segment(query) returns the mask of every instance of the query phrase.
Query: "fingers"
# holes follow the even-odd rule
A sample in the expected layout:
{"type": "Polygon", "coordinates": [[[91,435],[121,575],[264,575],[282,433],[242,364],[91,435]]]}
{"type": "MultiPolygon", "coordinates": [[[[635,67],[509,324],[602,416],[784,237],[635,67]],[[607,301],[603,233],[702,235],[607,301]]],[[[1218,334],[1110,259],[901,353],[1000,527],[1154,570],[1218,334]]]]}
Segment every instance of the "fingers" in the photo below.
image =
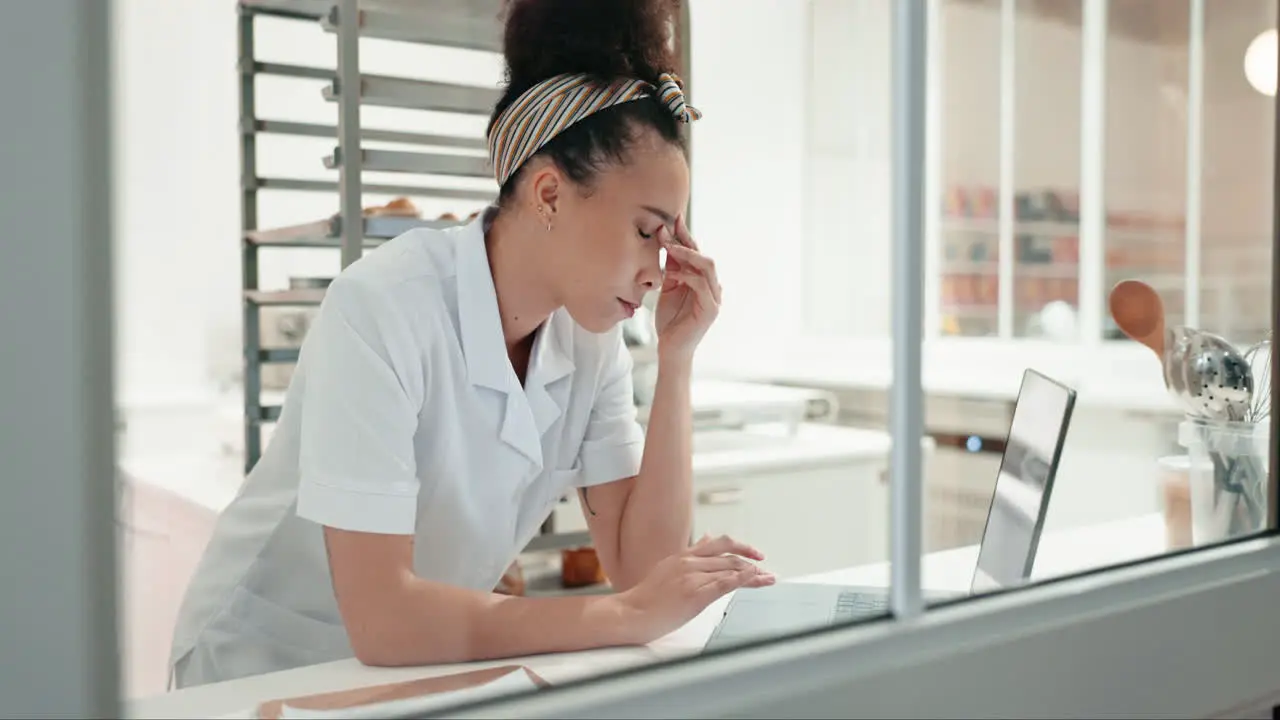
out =
{"type": "Polygon", "coordinates": [[[696,251],[700,248],[689,232],[682,215],[676,218],[675,229],[675,235],[677,240],[685,247],[690,248],[696,251]]]}
{"type": "Polygon", "coordinates": [[[684,559],[686,569],[693,572],[714,573],[729,571],[745,572],[758,570],[757,566],[740,556],[736,555],[721,555],[710,557],[693,555],[684,559]]]}
{"type": "Polygon", "coordinates": [[[776,584],[777,580],[776,576],[772,573],[764,571],[760,571],[754,575],[748,578],[740,587],[745,588],[756,588],[770,586],[776,584]]]}
{"type": "Polygon", "coordinates": [[[681,560],[693,575],[686,575],[687,586],[703,605],[708,604],[723,595],[736,589],[766,587],[776,583],[776,576],[743,559],[763,560],[764,556],[759,550],[725,536],[714,538],[705,535],[689,550],[689,554],[681,560]]]}
{"type": "Polygon", "coordinates": [[[728,593],[741,588],[770,586],[776,583],[776,577],[771,574],[758,571],[740,571],[728,570],[710,574],[706,576],[706,582],[697,591],[699,602],[703,604],[707,604],[728,593]]]}
{"type": "Polygon", "coordinates": [[[667,243],[668,260],[673,258],[682,264],[691,266],[698,269],[702,274],[715,274],[715,265],[714,261],[695,250],[676,243],[667,243]]]}
{"type": "Polygon", "coordinates": [[[660,258],[664,278],[662,286],[662,291],[668,291],[675,288],[679,283],[673,278],[666,277],[667,274],[680,270],[682,266],[672,255],[670,252],[666,252],[667,248],[673,245],[672,237],[669,230],[664,226],[660,226],[655,235],[662,249],[666,254],[665,258],[660,258]]]}
{"type": "Polygon", "coordinates": [[[663,290],[669,290],[668,284],[683,284],[694,291],[703,305],[714,308],[719,306],[719,301],[714,292],[709,280],[704,276],[686,270],[668,271],[664,283],[663,290]]]}
{"type": "Polygon", "coordinates": [[[689,549],[690,554],[705,557],[711,557],[728,554],[737,555],[759,561],[764,560],[764,555],[758,549],[735,540],[725,535],[715,538],[705,536],[689,549]]]}
{"type": "Polygon", "coordinates": [[[716,272],[714,261],[691,249],[671,243],[668,247],[668,266],[670,266],[672,258],[684,267],[668,268],[668,273],[683,271],[685,267],[694,269],[703,277],[707,279],[711,298],[719,305],[721,298],[721,290],[716,272]]]}
{"type": "MultiPolygon", "coordinates": [[[[665,225],[660,225],[654,233],[654,237],[659,244],[660,250],[665,251],[671,246],[676,243],[671,232],[665,225]]],[[[673,261],[668,251],[664,265],[668,265],[673,261]]]]}
{"type": "MultiPolygon", "coordinates": [[[[664,270],[669,276],[687,269],[692,269],[706,278],[710,296],[718,306],[721,302],[721,289],[714,261],[700,253],[697,244],[689,233],[682,218],[677,218],[674,233],[665,226],[659,228],[657,238],[667,253],[664,270]]],[[[664,290],[673,289],[670,277],[664,283],[664,290]]]]}

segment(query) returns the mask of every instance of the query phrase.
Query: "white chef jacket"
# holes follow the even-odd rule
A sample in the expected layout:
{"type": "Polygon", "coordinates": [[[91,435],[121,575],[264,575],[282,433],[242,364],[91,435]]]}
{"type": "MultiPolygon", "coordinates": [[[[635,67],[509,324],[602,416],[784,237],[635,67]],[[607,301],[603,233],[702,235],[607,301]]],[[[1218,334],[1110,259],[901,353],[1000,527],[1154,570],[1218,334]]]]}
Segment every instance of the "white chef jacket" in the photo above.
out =
{"type": "Polygon", "coordinates": [[[489,592],[561,498],[577,489],[637,475],[644,443],[633,402],[630,358],[618,329],[597,336],[582,329],[561,309],[538,330],[523,388],[508,360],[483,234],[492,210],[466,226],[446,230],[414,229],[350,265],[332,284],[308,333],[272,440],[236,498],[221,516],[183,601],[173,640],[174,682],[182,687],[345,658],[353,654],[334,598],[321,527],[415,536],[414,570],[423,579],[489,592]]]}

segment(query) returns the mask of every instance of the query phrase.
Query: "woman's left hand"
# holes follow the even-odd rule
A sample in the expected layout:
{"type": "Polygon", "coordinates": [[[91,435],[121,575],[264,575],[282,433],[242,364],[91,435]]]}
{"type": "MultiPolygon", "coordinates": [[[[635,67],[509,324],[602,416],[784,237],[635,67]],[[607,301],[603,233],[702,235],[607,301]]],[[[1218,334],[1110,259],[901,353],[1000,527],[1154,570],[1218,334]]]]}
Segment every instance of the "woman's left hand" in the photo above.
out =
{"type": "Polygon", "coordinates": [[[681,218],[676,218],[674,238],[665,226],[658,231],[663,248],[667,251],[663,283],[657,306],[655,322],[659,340],[658,350],[661,356],[685,361],[690,360],[696,347],[718,315],[721,299],[721,290],[713,260],[702,255],[681,218]]]}

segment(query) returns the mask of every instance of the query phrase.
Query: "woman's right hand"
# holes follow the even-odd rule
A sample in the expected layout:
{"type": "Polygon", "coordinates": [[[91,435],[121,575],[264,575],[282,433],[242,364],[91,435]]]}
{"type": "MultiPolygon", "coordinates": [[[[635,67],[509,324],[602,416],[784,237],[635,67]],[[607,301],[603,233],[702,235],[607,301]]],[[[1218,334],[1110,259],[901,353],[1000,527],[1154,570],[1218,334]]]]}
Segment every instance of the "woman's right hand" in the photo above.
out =
{"type": "Polygon", "coordinates": [[[769,586],[777,582],[774,575],[763,570],[748,560],[761,561],[764,557],[758,550],[725,536],[713,539],[705,537],[692,546],[659,562],[643,581],[615,597],[623,606],[623,618],[633,642],[640,644],[651,642],[683,626],[718,598],[737,589],[769,586]]]}

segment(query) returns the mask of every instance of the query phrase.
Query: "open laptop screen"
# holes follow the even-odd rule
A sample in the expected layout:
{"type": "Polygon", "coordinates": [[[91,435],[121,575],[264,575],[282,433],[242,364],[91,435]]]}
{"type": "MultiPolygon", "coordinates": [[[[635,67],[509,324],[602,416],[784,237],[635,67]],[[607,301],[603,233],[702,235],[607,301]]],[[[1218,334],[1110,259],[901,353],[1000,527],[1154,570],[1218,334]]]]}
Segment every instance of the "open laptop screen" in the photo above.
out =
{"type": "Polygon", "coordinates": [[[971,590],[975,593],[1019,585],[1029,578],[1033,559],[1046,510],[1045,506],[1074,403],[1075,392],[1032,370],[1024,373],[997,479],[971,590]]]}

